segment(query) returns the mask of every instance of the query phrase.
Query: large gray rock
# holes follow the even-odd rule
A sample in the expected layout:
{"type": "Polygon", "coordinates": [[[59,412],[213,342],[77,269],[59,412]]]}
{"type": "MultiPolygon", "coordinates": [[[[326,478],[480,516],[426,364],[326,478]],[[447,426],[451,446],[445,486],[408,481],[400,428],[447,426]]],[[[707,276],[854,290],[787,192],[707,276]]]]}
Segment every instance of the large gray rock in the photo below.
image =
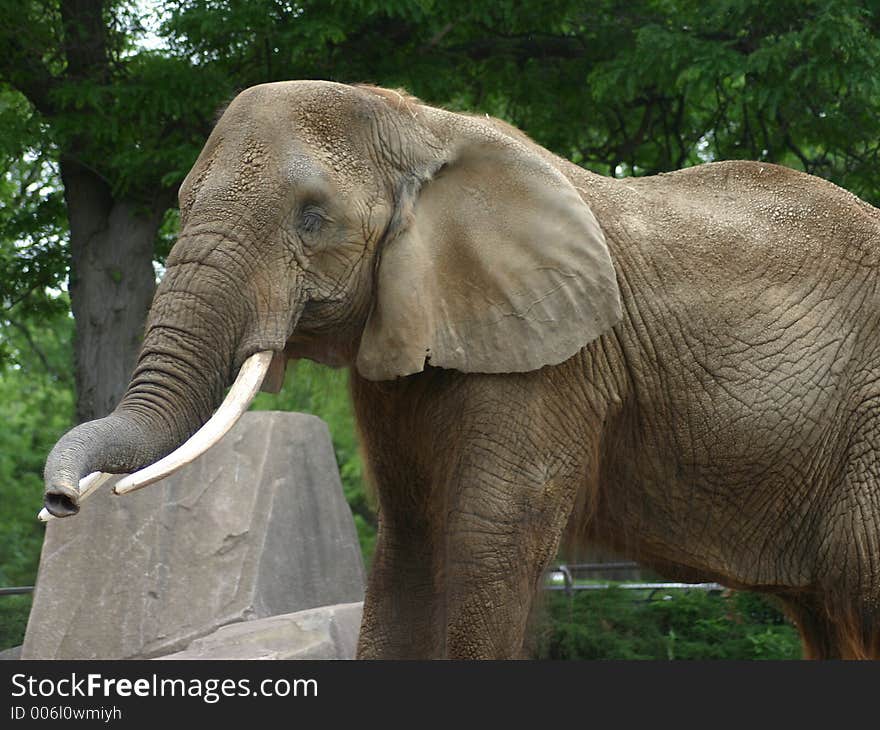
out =
{"type": "Polygon", "coordinates": [[[362,602],[323,607],[224,626],[208,636],[194,640],[186,650],[161,657],[158,659],[183,660],[283,660],[354,659],[363,606],[362,602]]]}
{"type": "Polygon", "coordinates": [[[75,658],[148,658],[176,651],[223,625],[326,605],[358,601],[363,599],[363,565],[352,517],[343,495],[327,426],[319,418],[299,413],[248,412],[217,446],[170,478],[132,494],[116,497],[106,488],[85,502],[79,516],[54,521],[47,527],[34,601],[22,651],[22,659],[75,658]]]}

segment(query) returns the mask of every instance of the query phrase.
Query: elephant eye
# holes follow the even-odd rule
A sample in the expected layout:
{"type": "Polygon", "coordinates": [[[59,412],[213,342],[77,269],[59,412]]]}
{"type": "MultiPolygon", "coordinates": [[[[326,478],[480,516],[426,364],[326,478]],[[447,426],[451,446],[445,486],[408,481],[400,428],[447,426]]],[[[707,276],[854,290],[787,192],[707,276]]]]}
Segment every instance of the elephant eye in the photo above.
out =
{"type": "Polygon", "coordinates": [[[325,214],[319,209],[313,206],[306,206],[301,212],[299,217],[298,226],[299,230],[305,234],[313,234],[319,231],[327,219],[325,214]]]}

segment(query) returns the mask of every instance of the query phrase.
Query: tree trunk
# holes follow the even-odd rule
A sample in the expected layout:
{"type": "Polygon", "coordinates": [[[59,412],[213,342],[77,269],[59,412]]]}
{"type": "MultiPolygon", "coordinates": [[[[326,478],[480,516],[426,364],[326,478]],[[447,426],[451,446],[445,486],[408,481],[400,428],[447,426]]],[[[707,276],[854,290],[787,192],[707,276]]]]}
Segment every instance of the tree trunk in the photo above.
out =
{"type": "Polygon", "coordinates": [[[155,275],[152,263],[155,240],[164,210],[158,205],[150,208],[125,200],[114,200],[108,185],[95,173],[67,157],[60,165],[70,227],[71,264],[70,271],[70,289],[71,305],[75,320],[76,415],[78,423],[105,416],[116,406],[128,384],[140,349],[146,318],[155,290],[155,275]]]}

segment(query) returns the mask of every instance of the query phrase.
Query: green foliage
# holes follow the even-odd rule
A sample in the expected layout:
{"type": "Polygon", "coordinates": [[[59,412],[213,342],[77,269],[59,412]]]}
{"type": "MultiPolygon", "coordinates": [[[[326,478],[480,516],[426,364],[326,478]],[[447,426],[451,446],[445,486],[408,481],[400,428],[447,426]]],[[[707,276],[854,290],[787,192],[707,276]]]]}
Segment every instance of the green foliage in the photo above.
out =
{"type": "Polygon", "coordinates": [[[58,437],[73,424],[73,393],[69,345],[73,322],[65,310],[50,316],[30,317],[23,315],[0,330],[0,342],[10,355],[5,365],[0,366],[0,476],[0,569],[0,586],[32,585],[35,579],[44,527],[34,518],[42,502],[42,471],[46,456],[58,437]]]}
{"type": "Polygon", "coordinates": [[[768,600],[756,594],[732,591],[721,595],[697,591],[671,591],[660,600],[646,600],[639,592],[613,587],[605,590],[575,592],[570,598],[558,591],[547,595],[543,614],[536,626],[535,657],[543,659],[797,659],[802,654],[797,632],[768,600]]]}
{"type": "Polygon", "coordinates": [[[148,51],[143,51],[124,60],[124,73],[112,84],[97,83],[93,80],[72,80],[59,83],[53,90],[51,100],[64,112],[57,115],[52,126],[61,145],[70,145],[75,140],[83,146],[81,157],[109,181],[115,194],[149,202],[155,197],[156,189],[176,189],[192,166],[209,132],[215,110],[230,93],[229,80],[219,75],[216,68],[196,68],[183,60],[148,51]],[[89,126],[88,144],[82,143],[82,128],[89,126]]]}
{"type": "MultiPolygon", "coordinates": [[[[22,96],[14,91],[0,88],[0,130],[10,130],[8,135],[0,133],[0,231],[0,305],[5,311],[15,307],[18,313],[27,308],[31,313],[49,314],[67,309],[66,301],[45,296],[46,287],[58,287],[67,274],[66,230],[60,184],[51,151],[42,147],[46,142],[44,129],[22,96]]],[[[0,363],[11,354],[0,344],[0,363]]]]}
{"type": "Polygon", "coordinates": [[[278,3],[273,0],[181,0],[169,3],[164,31],[174,52],[197,58],[201,67],[223,67],[243,85],[286,78],[321,78],[404,86],[427,101],[497,114],[524,128],[539,142],[584,165],[612,174],[646,174],[666,171],[712,159],[748,158],[779,162],[826,177],[876,203],[880,198],[877,168],[880,141],[880,4],[858,0],[814,0],[768,4],[759,0],[603,0],[591,3],[562,0],[541,3],[452,1],[444,3],[403,1],[278,3]]]}
{"type": "Polygon", "coordinates": [[[875,202],[880,198],[876,168],[880,111],[880,42],[876,3],[819,0],[768,4],[754,0],[727,0],[707,4],[687,0],[680,2],[644,2],[630,17],[639,19],[609,56],[592,65],[588,72],[592,96],[607,118],[608,141],[581,150],[584,161],[606,157],[608,168],[643,174],[694,164],[705,159],[748,158],[778,162],[826,177],[875,202]]]}
{"type": "Polygon", "coordinates": [[[31,595],[9,595],[0,597],[0,651],[22,644],[32,601],[31,595]]]}

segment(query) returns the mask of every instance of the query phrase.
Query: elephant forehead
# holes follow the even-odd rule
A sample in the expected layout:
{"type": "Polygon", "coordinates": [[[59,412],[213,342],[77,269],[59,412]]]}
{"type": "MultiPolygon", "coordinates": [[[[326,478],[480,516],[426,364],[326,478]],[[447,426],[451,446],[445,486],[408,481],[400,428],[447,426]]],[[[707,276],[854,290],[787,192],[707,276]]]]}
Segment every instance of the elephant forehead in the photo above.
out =
{"type": "Polygon", "coordinates": [[[214,142],[210,155],[201,159],[192,172],[189,180],[182,189],[187,199],[193,204],[205,203],[226,204],[271,197],[277,189],[278,172],[275,156],[269,146],[257,139],[221,134],[214,142]]]}
{"type": "Polygon", "coordinates": [[[367,183],[375,175],[375,156],[370,149],[371,131],[375,126],[375,112],[359,93],[350,87],[329,82],[297,82],[263,84],[245,90],[233,101],[221,121],[243,133],[250,139],[258,140],[274,149],[287,177],[298,168],[307,174],[318,170],[331,174],[340,188],[367,183]]]}
{"type": "Polygon", "coordinates": [[[213,142],[210,154],[203,156],[182,188],[182,197],[192,205],[230,205],[245,203],[254,215],[256,208],[279,205],[291,189],[300,192],[307,190],[319,190],[341,192],[351,188],[362,177],[350,174],[354,158],[339,147],[327,148],[290,134],[284,139],[266,140],[256,135],[236,129],[236,133],[221,133],[213,142]]]}

